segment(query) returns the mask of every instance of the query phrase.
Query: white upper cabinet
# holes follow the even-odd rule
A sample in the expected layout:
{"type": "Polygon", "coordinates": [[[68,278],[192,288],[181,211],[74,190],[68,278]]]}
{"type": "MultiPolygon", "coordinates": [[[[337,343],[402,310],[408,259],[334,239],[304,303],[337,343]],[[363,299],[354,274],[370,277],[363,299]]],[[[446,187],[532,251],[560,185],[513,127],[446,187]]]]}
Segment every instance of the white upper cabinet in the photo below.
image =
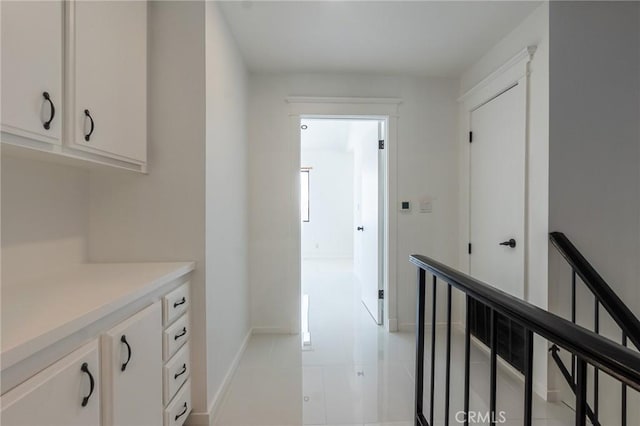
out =
{"type": "Polygon", "coordinates": [[[36,2],[14,1],[2,1],[0,5],[1,11],[1,81],[2,131],[8,133],[38,141],[60,145],[62,131],[63,95],[62,74],[63,52],[63,3],[59,1],[40,1],[36,2]]]}
{"type": "Polygon", "coordinates": [[[161,425],[163,421],[163,389],[162,332],[162,314],[160,301],[131,317],[113,328],[104,335],[102,341],[103,413],[103,426],[154,426],[161,425]]]}
{"type": "Polygon", "coordinates": [[[70,127],[69,144],[74,148],[108,156],[119,160],[142,164],[146,163],[147,141],[146,78],[147,74],[147,3],[143,1],[101,1],[97,2],[80,1],[68,3],[69,12],[68,39],[68,67],[67,80],[69,88],[70,127]]]}
{"type": "Polygon", "coordinates": [[[0,423],[4,426],[32,426],[36,425],[59,426],[100,426],[100,392],[98,342],[94,340],[45,369],[2,396],[2,407],[0,417],[0,423]]]}

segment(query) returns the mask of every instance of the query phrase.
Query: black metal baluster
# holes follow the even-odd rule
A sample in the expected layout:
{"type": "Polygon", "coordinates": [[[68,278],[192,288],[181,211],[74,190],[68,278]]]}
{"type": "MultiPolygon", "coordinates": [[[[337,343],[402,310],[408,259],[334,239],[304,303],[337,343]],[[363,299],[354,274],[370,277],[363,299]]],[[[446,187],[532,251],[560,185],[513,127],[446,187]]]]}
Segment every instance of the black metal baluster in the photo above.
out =
{"type": "MultiPolygon", "coordinates": [[[[571,296],[571,321],[576,324],[576,273],[575,269],[572,269],[572,273],[571,296]]],[[[573,381],[576,381],[575,371],[576,367],[576,356],[572,353],[571,362],[571,376],[573,381]]]]}
{"type": "Polygon", "coordinates": [[[425,269],[418,268],[418,284],[416,314],[416,363],[415,386],[415,426],[423,426],[423,396],[424,362],[424,342],[425,320],[425,269]]]}
{"type": "Polygon", "coordinates": [[[450,375],[451,341],[451,308],[452,288],[450,284],[448,284],[447,289],[447,337],[446,360],[446,371],[445,394],[445,402],[444,425],[447,426],[449,425],[450,397],[450,375]]]}
{"type": "MultiPolygon", "coordinates": [[[[599,369],[594,366],[594,374],[593,397],[593,408],[595,419],[598,419],[599,415],[599,369]]],[[[596,297],[594,308],[594,332],[599,335],[599,302],[596,297]]]]}
{"type": "MultiPolygon", "coordinates": [[[[627,426],[627,386],[623,383],[621,387],[621,426],[627,426]]],[[[622,345],[626,347],[627,345],[627,335],[623,331],[622,340],[622,345]]]]}
{"type": "Polygon", "coordinates": [[[435,359],[436,329],[436,311],[437,299],[436,301],[437,293],[437,278],[434,274],[433,279],[432,302],[432,315],[431,334],[432,332],[431,341],[431,370],[430,393],[430,416],[429,425],[432,426],[434,425],[434,407],[435,385],[435,359]]]}
{"type": "Polygon", "coordinates": [[[466,316],[465,339],[465,357],[464,400],[464,426],[469,426],[468,416],[469,412],[470,392],[470,333],[472,321],[471,314],[471,298],[467,294],[466,299],[466,316]]]}
{"type": "Polygon", "coordinates": [[[576,413],[575,426],[586,426],[587,410],[587,364],[585,360],[578,358],[576,368],[577,372],[576,397],[576,413]]]}
{"type": "Polygon", "coordinates": [[[491,418],[490,425],[495,426],[496,422],[496,404],[497,382],[496,384],[497,374],[497,312],[493,309],[491,309],[490,316],[490,337],[491,351],[490,370],[490,412],[491,418]]]}
{"type": "Polygon", "coordinates": [[[524,426],[532,426],[533,383],[533,356],[534,340],[533,332],[528,329],[525,330],[524,353],[524,374],[525,378],[524,389],[524,426]]]}
{"type": "Polygon", "coordinates": [[[491,426],[495,426],[496,422],[496,401],[497,381],[496,383],[497,375],[498,349],[498,314],[495,309],[491,309],[491,379],[491,388],[489,398],[489,410],[491,414],[491,426]]]}

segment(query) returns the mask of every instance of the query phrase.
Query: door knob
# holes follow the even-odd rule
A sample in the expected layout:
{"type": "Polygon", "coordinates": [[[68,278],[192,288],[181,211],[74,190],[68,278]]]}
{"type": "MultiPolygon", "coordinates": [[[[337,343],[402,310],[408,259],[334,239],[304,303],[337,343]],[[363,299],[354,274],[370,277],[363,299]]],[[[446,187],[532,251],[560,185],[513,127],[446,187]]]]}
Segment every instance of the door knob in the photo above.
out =
{"type": "Polygon", "coordinates": [[[364,227],[362,226],[358,226],[357,229],[359,231],[364,231],[364,227]]]}
{"type": "Polygon", "coordinates": [[[507,240],[509,241],[505,241],[499,244],[502,246],[507,246],[511,248],[515,248],[516,246],[516,240],[512,238],[513,239],[507,240]]]}

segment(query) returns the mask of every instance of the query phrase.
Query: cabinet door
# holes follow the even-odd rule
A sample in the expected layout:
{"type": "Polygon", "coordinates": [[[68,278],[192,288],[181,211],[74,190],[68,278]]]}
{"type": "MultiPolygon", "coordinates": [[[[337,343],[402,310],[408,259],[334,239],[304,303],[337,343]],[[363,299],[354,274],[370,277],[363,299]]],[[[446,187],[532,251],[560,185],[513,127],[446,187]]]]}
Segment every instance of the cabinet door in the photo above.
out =
{"type": "Polygon", "coordinates": [[[35,2],[13,1],[1,1],[1,81],[2,131],[48,143],[60,144],[62,109],[62,81],[63,3],[59,1],[41,1],[35,2]]]}
{"type": "Polygon", "coordinates": [[[147,123],[146,100],[147,50],[147,3],[143,1],[79,1],[69,3],[70,25],[70,68],[69,85],[74,93],[70,98],[74,101],[72,125],[73,132],[72,143],[74,147],[125,161],[142,164],[146,162],[146,135],[147,123]]]}
{"type": "Polygon", "coordinates": [[[1,405],[0,423],[4,426],[30,426],[37,425],[60,426],[100,426],[100,389],[98,381],[99,364],[98,342],[95,340],[60,360],[2,396],[1,405]]]}
{"type": "Polygon", "coordinates": [[[116,326],[103,336],[102,344],[103,378],[103,426],[117,425],[122,426],[155,426],[162,423],[163,414],[162,369],[162,319],[160,301],[156,303],[116,326]]]}

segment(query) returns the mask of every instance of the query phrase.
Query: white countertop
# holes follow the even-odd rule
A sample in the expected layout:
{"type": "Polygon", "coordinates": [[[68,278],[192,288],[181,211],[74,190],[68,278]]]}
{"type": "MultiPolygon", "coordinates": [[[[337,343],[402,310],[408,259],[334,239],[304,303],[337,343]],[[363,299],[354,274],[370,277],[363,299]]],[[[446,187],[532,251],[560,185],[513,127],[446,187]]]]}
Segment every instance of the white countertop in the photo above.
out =
{"type": "Polygon", "coordinates": [[[168,283],[192,271],[196,265],[192,262],[176,262],[172,263],[108,263],[82,264],[44,278],[20,283],[3,283],[1,299],[1,353],[2,369],[9,367],[115,311],[141,298],[168,283]]]}

